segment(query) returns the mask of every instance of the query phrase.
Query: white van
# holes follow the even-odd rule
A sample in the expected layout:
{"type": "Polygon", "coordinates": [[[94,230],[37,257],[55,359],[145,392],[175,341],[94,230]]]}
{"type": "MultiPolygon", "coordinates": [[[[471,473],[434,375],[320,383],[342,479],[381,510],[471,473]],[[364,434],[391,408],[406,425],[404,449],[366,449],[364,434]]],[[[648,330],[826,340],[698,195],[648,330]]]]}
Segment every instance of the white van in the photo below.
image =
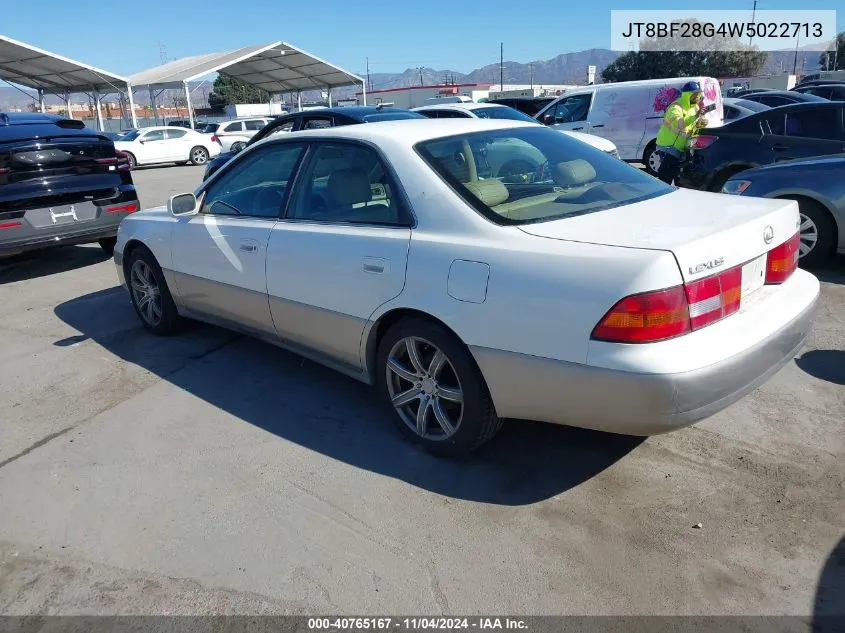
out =
{"type": "Polygon", "coordinates": [[[662,122],[666,107],[679,96],[681,87],[689,81],[697,81],[702,87],[705,105],[715,104],[715,109],[706,115],[710,126],[723,125],[723,109],[720,85],[716,79],[708,77],[682,77],[664,79],[611,83],[579,87],[568,91],[537,114],[538,121],[555,128],[588,133],[606,138],[616,144],[621,159],[631,161],[641,161],[646,165],[655,146],[657,133],[662,122]]]}

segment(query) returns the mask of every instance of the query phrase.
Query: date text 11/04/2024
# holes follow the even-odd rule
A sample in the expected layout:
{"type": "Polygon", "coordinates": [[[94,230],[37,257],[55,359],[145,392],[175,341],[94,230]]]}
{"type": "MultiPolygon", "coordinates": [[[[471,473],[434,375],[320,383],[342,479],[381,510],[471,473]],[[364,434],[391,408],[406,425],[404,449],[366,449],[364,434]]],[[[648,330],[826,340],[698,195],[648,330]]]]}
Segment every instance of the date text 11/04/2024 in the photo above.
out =
{"type": "Polygon", "coordinates": [[[308,619],[308,629],[315,631],[327,631],[340,630],[353,631],[376,630],[412,631],[423,630],[470,630],[474,629],[485,630],[527,630],[527,623],[523,620],[518,618],[496,617],[403,617],[317,617],[308,619]]]}
{"type": "Polygon", "coordinates": [[[622,37],[627,38],[677,38],[715,38],[741,38],[746,37],[791,39],[796,37],[817,38],[823,37],[823,25],[819,23],[785,22],[778,23],[772,22],[741,22],[720,24],[693,22],[628,22],[627,29],[623,29],[622,37]]]}

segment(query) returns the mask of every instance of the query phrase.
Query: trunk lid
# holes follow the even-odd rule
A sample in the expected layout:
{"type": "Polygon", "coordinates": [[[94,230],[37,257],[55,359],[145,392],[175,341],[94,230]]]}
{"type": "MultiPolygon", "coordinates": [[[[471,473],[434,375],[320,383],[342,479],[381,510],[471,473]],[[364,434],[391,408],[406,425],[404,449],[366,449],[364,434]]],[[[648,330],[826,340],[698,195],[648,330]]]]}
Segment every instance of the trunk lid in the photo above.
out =
{"type": "Polygon", "coordinates": [[[584,242],[629,248],[667,251],[674,254],[685,282],[694,281],[752,261],[793,236],[798,231],[799,219],[797,202],[791,201],[734,196],[681,189],[666,195],[630,205],[569,218],[519,226],[526,233],[544,238],[584,242]]]}
{"type": "Polygon", "coordinates": [[[103,138],[92,135],[64,135],[58,134],[44,138],[19,140],[0,144],[0,185],[13,185],[35,179],[66,176],[78,176],[115,173],[117,161],[113,143],[103,138]]]}

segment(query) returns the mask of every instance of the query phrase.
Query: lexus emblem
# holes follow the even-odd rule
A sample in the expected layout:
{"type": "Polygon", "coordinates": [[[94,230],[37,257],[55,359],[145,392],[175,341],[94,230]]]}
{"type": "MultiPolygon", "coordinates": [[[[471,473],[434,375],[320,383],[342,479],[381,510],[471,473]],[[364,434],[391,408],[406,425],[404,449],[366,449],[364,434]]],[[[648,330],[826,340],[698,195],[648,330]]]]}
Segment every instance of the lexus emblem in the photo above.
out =
{"type": "Polygon", "coordinates": [[[770,226],[766,226],[763,232],[763,239],[765,244],[769,244],[773,241],[774,235],[773,228],[770,226]]]}

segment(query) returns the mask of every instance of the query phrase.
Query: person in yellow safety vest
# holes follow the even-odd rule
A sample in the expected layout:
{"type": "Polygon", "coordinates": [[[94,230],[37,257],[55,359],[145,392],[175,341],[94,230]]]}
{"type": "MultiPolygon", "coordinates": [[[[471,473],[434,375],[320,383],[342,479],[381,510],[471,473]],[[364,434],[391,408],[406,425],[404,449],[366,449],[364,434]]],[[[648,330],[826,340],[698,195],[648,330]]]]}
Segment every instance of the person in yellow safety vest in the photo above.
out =
{"type": "Polygon", "coordinates": [[[663,122],[659,130],[656,141],[656,150],[660,161],[656,176],[667,184],[672,184],[680,169],[681,161],[691,141],[700,129],[708,125],[702,113],[702,89],[697,81],[689,81],[684,85],[680,96],[666,108],[663,122]]]}

